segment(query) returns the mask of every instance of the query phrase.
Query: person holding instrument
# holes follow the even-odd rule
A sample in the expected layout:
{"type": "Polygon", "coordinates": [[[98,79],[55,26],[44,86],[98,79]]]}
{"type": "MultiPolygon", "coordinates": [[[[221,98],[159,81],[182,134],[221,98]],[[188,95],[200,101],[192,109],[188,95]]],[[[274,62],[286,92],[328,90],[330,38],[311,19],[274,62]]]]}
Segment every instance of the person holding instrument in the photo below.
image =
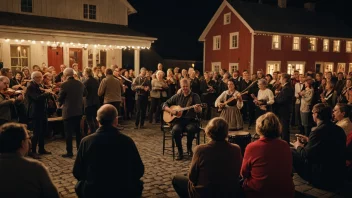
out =
{"type": "Polygon", "coordinates": [[[189,156],[193,156],[192,147],[192,143],[195,134],[199,129],[198,125],[199,125],[198,121],[195,118],[197,117],[197,113],[201,113],[202,109],[200,104],[201,102],[199,95],[190,91],[190,83],[188,79],[182,79],[180,82],[182,93],[177,94],[173,96],[165,102],[163,106],[163,110],[168,112],[175,116],[178,112],[169,108],[173,105],[179,105],[182,107],[186,107],[190,106],[195,105],[194,109],[191,109],[187,111],[183,112],[182,117],[179,119],[174,121],[172,131],[175,141],[176,145],[178,148],[178,156],[176,160],[183,160],[183,153],[182,144],[181,140],[183,132],[187,132],[187,149],[189,156]]]}
{"type": "Polygon", "coordinates": [[[227,121],[229,125],[229,129],[232,130],[239,130],[243,129],[243,121],[242,116],[240,110],[243,106],[243,103],[241,95],[235,88],[235,86],[234,81],[229,80],[227,83],[228,87],[228,90],[223,92],[217,99],[215,102],[215,107],[223,108],[221,112],[220,117],[227,121]],[[230,102],[227,102],[232,99],[234,99],[230,102]]]}
{"type": "Polygon", "coordinates": [[[303,135],[297,134],[297,141],[290,144],[295,148],[292,149],[293,163],[294,170],[298,173],[298,175],[316,187],[327,190],[334,190],[343,184],[345,173],[345,164],[346,136],[342,128],[336,125],[331,121],[332,117],[332,110],[328,105],[321,103],[314,105],[312,110],[313,116],[313,120],[317,123],[317,127],[311,131],[309,137],[303,135]]]}

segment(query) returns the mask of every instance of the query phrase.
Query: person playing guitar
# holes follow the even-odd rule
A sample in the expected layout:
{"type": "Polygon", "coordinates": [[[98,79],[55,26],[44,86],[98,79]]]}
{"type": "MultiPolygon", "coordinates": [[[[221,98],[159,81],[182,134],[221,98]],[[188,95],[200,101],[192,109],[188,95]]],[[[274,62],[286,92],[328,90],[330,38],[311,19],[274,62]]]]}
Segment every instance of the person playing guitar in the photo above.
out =
{"type": "Polygon", "coordinates": [[[200,98],[198,94],[191,92],[190,87],[190,83],[188,79],[185,78],[179,81],[181,86],[182,92],[173,96],[166,101],[163,106],[163,110],[173,115],[177,115],[179,113],[175,110],[172,110],[170,107],[174,105],[178,105],[184,107],[195,105],[194,108],[183,112],[181,117],[173,122],[173,126],[172,131],[175,141],[176,145],[178,148],[178,155],[176,160],[183,160],[183,153],[182,144],[181,140],[183,132],[187,132],[187,147],[188,155],[191,156],[193,155],[192,148],[192,142],[196,133],[198,132],[199,128],[199,121],[196,120],[197,114],[202,111],[200,98]]]}

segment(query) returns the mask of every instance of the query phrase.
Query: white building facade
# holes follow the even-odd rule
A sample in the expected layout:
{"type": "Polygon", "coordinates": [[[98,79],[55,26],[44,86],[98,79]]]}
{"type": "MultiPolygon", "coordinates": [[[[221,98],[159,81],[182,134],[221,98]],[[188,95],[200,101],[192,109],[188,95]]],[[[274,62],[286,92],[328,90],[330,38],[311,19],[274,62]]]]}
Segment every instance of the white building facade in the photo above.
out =
{"type": "Polygon", "coordinates": [[[87,66],[106,65],[106,66],[115,65],[122,66],[122,50],[134,50],[135,55],[134,60],[135,71],[138,72],[140,65],[140,50],[148,50],[156,39],[134,31],[128,28],[128,15],[137,12],[126,0],[63,0],[59,1],[49,0],[0,0],[0,62],[2,62],[4,67],[8,67],[14,69],[20,69],[25,66],[39,65],[54,66],[59,72],[59,65],[64,64],[70,66],[74,63],[78,63],[80,70],[87,66]]]}

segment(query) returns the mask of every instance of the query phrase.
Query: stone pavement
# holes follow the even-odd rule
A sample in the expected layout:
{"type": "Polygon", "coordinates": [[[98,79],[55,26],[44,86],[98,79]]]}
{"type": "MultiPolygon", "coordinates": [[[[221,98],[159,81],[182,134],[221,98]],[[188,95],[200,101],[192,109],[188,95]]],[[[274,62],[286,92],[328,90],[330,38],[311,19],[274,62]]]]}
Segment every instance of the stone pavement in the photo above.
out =
{"type": "MultiPolygon", "coordinates": [[[[157,198],[172,197],[178,197],[173,188],[171,182],[173,176],[177,174],[183,174],[187,173],[191,159],[187,158],[182,161],[173,161],[171,153],[166,153],[163,157],[162,152],[162,133],[159,125],[146,125],[147,129],[134,130],[132,121],[124,124],[125,128],[122,132],[130,137],[135,141],[141,156],[143,162],[145,166],[145,173],[143,178],[144,184],[144,189],[142,197],[153,197],[157,198]]],[[[70,159],[62,158],[61,154],[65,153],[65,144],[64,140],[57,140],[47,143],[46,148],[54,154],[51,155],[43,156],[41,160],[48,168],[52,176],[54,182],[63,198],[77,197],[75,193],[74,188],[76,181],[72,174],[72,169],[75,158],[70,159]]],[[[296,186],[296,197],[342,197],[335,194],[310,187],[308,184],[296,175],[294,177],[294,182],[296,186]]],[[[167,145],[171,146],[171,141],[167,141],[167,145]]],[[[203,143],[203,135],[201,135],[201,143],[203,143]]],[[[252,129],[251,131],[252,135],[254,132],[252,129]]]]}

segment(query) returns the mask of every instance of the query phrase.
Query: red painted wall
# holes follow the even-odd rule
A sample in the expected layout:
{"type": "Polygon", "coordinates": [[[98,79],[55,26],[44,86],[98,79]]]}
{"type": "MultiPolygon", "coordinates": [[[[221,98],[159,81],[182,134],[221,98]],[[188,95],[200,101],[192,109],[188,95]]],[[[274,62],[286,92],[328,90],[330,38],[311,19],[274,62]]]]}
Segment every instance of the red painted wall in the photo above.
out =
{"type": "Polygon", "coordinates": [[[352,62],[352,53],[346,53],[346,41],[340,40],[341,43],[340,52],[333,52],[333,40],[329,38],[329,52],[323,52],[323,39],[317,39],[317,51],[315,52],[308,51],[309,39],[305,37],[301,37],[301,51],[292,51],[293,37],[285,36],[281,36],[281,50],[272,50],[272,36],[259,35],[255,35],[254,50],[254,71],[261,69],[266,73],[266,61],[281,61],[281,72],[287,72],[287,61],[299,61],[306,62],[305,67],[305,72],[310,70],[315,72],[315,62],[333,62],[334,66],[333,71],[336,72],[338,63],[346,63],[345,72],[348,72],[348,64],[352,62]]]}
{"type": "Polygon", "coordinates": [[[211,62],[221,62],[221,67],[227,70],[229,69],[229,63],[239,63],[239,69],[241,72],[246,69],[250,70],[251,41],[251,35],[248,29],[235,15],[228,7],[225,7],[223,11],[214,24],[206,36],[205,46],[205,71],[211,71],[211,62]],[[230,33],[239,31],[239,48],[235,49],[230,49],[230,33]],[[216,35],[221,35],[221,46],[220,50],[213,50],[213,36],[218,36],[216,35]],[[228,13],[231,12],[231,23],[227,25],[224,25],[224,14],[228,13]]]}

